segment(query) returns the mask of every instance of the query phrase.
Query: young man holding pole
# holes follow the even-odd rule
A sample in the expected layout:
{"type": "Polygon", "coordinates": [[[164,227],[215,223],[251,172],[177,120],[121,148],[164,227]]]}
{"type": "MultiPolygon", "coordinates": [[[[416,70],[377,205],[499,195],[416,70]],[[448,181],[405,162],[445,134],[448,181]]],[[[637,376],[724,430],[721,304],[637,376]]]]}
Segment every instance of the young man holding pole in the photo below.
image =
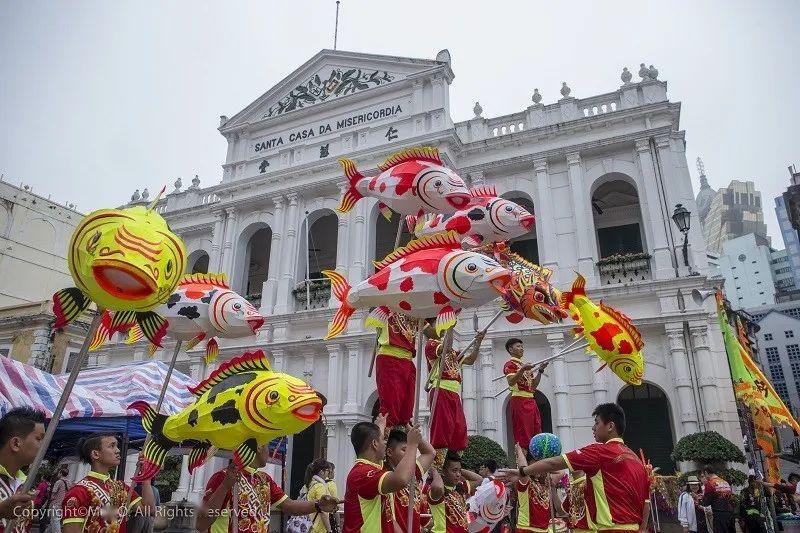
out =
{"type": "Polygon", "coordinates": [[[597,406],[593,412],[595,419],[593,431],[596,442],[582,448],[554,457],[538,461],[516,470],[506,469],[499,471],[496,477],[505,481],[516,481],[522,477],[558,471],[567,468],[573,472],[580,470],[586,473],[587,481],[584,494],[589,529],[610,532],[640,531],[645,523],[649,505],[649,478],[644,465],[638,456],[624,444],[621,437],[625,429],[625,413],[617,404],[607,403],[597,406]]]}
{"type": "Polygon", "coordinates": [[[367,422],[359,422],[352,428],[350,437],[357,459],[347,478],[344,505],[344,520],[342,533],[368,532],[373,533],[394,533],[391,507],[388,495],[404,488],[414,479],[417,450],[422,439],[419,427],[411,427],[407,434],[407,445],[405,453],[393,471],[387,471],[381,464],[386,455],[386,415],[379,415],[375,423],[367,422]]]}
{"type": "Polygon", "coordinates": [[[18,492],[26,478],[22,470],[30,465],[38,453],[45,431],[45,413],[24,406],[8,411],[0,420],[0,533],[5,533],[9,520],[18,519],[14,532],[21,533],[30,530],[30,519],[24,519],[24,512],[32,509],[33,494],[18,492]]]}
{"type": "Polygon", "coordinates": [[[84,531],[106,531],[110,533],[125,533],[130,515],[140,509],[143,514],[149,516],[155,509],[155,500],[150,480],[143,481],[141,497],[123,482],[111,479],[111,472],[120,464],[120,452],[115,434],[94,434],[80,441],[78,445],[78,456],[92,467],[87,476],[65,493],[63,506],[62,533],[80,533],[84,531]]]}
{"type": "MultiPolygon", "coordinates": [[[[414,494],[413,521],[412,532],[420,532],[420,518],[422,498],[422,480],[425,474],[431,466],[435,457],[435,450],[429,442],[422,438],[418,447],[420,454],[416,462],[415,474],[416,482],[416,489],[414,494]]],[[[406,432],[395,429],[390,432],[386,446],[386,460],[387,470],[395,470],[406,454],[408,448],[406,432]]],[[[408,522],[409,502],[412,497],[408,485],[391,495],[391,502],[393,513],[393,518],[400,531],[408,532],[408,522]]]]}
{"type": "Polygon", "coordinates": [[[441,340],[429,339],[424,347],[429,373],[429,399],[432,412],[431,418],[430,441],[435,449],[446,449],[459,452],[467,448],[467,427],[461,399],[462,366],[473,364],[477,358],[481,343],[485,335],[485,331],[477,331],[474,346],[471,351],[463,357],[457,350],[448,349],[446,353],[442,354],[443,346],[441,340]]]}
{"type": "Polygon", "coordinates": [[[413,414],[416,377],[415,356],[415,328],[411,326],[412,319],[408,319],[390,311],[387,323],[387,332],[379,331],[375,365],[377,389],[381,413],[387,415],[387,427],[401,426],[411,422],[413,414]]]}
{"type": "Polygon", "coordinates": [[[541,432],[541,416],[534,395],[535,391],[539,384],[547,363],[542,363],[534,377],[532,363],[523,363],[524,346],[522,340],[515,338],[511,338],[506,342],[505,347],[511,358],[505,363],[503,371],[508,382],[511,393],[510,405],[514,440],[522,449],[527,449],[532,437],[541,432]]]}
{"type": "Polygon", "coordinates": [[[432,533],[468,533],[467,507],[466,500],[483,480],[482,476],[462,468],[461,459],[457,453],[449,451],[445,457],[441,475],[433,468],[433,481],[428,488],[428,497],[432,518],[432,533]]]}
{"type": "Polygon", "coordinates": [[[279,508],[283,513],[291,515],[304,515],[316,512],[336,512],[339,502],[333,497],[324,494],[318,501],[302,501],[289,499],[268,474],[259,470],[266,465],[270,454],[269,447],[266,445],[259,448],[253,465],[247,467],[240,474],[234,464],[217,472],[208,480],[203,500],[203,507],[197,519],[195,529],[199,531],[209,531],[213,533],[227,533],[233,530],[233,523],[236,519],[236,529],[243,533],[260,533],[268,531],[272,507],[279,508]],[[232,512],[232,490],[238,479],[238,492],[237,509],[232,512]],[[235,517],[230,516],[235,513],[235,517]]]}

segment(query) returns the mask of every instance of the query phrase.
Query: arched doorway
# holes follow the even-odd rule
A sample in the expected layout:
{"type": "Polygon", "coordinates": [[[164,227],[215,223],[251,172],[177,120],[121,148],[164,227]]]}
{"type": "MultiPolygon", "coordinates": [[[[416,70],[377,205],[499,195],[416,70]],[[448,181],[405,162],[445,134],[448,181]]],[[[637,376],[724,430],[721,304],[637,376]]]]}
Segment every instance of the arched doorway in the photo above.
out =
{"type": "Polygon", "coordinates": [[[648,460],[664,474],[670,474],[676,471],[676,465],[670,456],[675,443],[674,438],[671,411],[668,399],[663,391],[655,385],[646,382],[639,386],[625,386],[618,395],[618,403],[626,413],[626,430],[623,436],[626,444],[636,453],[641,449],[648,460]]]}
{"type": "MultiPolygon", "coordinates": [[[[553,432],[551,408],[549,401],[545,395],[537,389],[534,394],[534,398],[537,404],[541,416],[542,428],[542,432],[553,432]]],[[[506,399],[504,411],[505,415],[506,437],[506,444],[508,452],[513,454],[514,446],[513,430],[510,405],[510,396],[506,399]]]]}
{"type": "Polygon", "coordinates": [[[293,292],[299,310],[314,309],[327,307],[330,296],[330,281],[321,274],[322,270],[332,270],[336,269],[338,229],[338,216],[328,208],[310,213],[303,224],[303,233],[301,237],[300,256],[298,262],[298,272],[297,279],[301,280],[293,292]]]}
{"type": "MultiPolygon", "coordinates": [[[[529,232],[524,235],[515,238],[510,241],[510,246],[511,250],[534,264],[539,264],[539,257],[537,235],[536,230],[534,225],[529,232]]],[[[525,209],[531,214],[535,215],[533,203],[530,198],[520,193],[511,192],[503,195],[502,197],[516,203],[525,209]]]]}
{"type": "Polygon", "coordinates": [[[650,279],[649,261],[645,256],[645,234],[638,194],[635,186],[622,174],[612,174],[600,179],[605,180],[593,192],[591,202],[598,249],[600,258],[597,263],[603,284],[622,283],[650,279]]]}
{"type": "Polygon", "coordinates": [[[323,440],[325,440],[327,433],[322,422],[319,420],[301,432],[293,436],[292,444],[291,477],[291,484],[289,493],[291,497],[297,498],[302,487],[307,466],[317,458],[322,457],[324,450],[323,440]]]}

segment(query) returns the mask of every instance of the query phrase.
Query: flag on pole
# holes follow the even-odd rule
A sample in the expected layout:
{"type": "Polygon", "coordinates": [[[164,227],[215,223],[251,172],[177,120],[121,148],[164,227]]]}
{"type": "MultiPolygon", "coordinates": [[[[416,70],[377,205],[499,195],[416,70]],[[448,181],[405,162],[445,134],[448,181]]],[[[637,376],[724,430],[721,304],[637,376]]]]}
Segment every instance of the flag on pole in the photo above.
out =
{"type": "Polygon", "coordinates": [[[771,384],[759,367],[755,363],[750,355],[749,344],[741,329],[739,336],[734,331],[727,319],[723,303],[722,292],[717,292],[717,304],[718,318],[724,341],[727,355],[730,365],[734,391],[737,400],[741,401],[753,410],[763,409],[775,423],[790,427],[800,435],[800,427],[771,384]],[[743,344],[741,337],[745,339],[743,344]]]}

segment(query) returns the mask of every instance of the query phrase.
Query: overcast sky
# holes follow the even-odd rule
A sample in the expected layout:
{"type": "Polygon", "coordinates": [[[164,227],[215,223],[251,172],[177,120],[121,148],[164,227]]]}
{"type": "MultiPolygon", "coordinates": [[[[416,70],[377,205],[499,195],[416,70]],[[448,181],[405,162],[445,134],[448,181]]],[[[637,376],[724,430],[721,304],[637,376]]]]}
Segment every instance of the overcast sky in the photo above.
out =
{"type": "MultiPolygon", "coordinates": [[[[0,170],[9,182],[30,184],[36,193],[64,202],[75,202],[82,211],[126,202],[134,189],[148,186],[153,191],[181,176],[186,187],[197,172],[205,187],[219,182],[227,144],[216,130],[220,114],[233,115],[323,48],[333,48],[334,0],[252,1],[76,1],[0,0],[0,170]]],[[[487,118],[527,108],[534,88],[539,88],[545,104],[557,101],[562,80],[568,82],[574,97],[586,97],[618,89],[623,65],[636,76],[641,62],[655,65],[668,85],[669,99],[682,102],[681,126],[687,133],[689,166],[697,189],[696,156],[702,156],[712,188],[727,185],[731,179],[753,179],[762,192],[767,220],[775,247],[783,248],[775,217],[773,199],[788,185],[788,164],[800,164],[799,39],[800,1],[778,1],[562,2],[525,0],[508,2],[342,0],[340,15],[339,49],[433,59],[439,49],[449,48],[456,77],[450,89],[453,120],[470,119],[474,102],[479,99],[487,118]]]]}

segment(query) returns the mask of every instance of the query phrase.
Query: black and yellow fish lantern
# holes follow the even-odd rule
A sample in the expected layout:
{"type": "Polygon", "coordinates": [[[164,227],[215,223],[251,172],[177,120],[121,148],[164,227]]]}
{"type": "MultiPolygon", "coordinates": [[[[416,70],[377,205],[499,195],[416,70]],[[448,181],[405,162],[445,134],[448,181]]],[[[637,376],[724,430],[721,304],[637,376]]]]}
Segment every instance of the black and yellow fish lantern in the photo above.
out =
{"type": "Polygon", "coordinates": [[[153,210],[160,195],[149,207],[139,206],[123,209],[104,209],[92,212],[81,220],[71,238],[68,250],[68,265],[76,287],[59,290],[53,297],[53,308],[56,319],[54,327],[62,328],[74,320],[94,302],[100,311],[107,310],[112,313],[108,324],[100,324],[111,333],[126,330],[137,323],[148,340],[159,346],[166,330],[167,321],[152,311],[167,300],[178,284],[185,267],[186,252],[182,240],[171,231],[163,217],[153,210]]]}

